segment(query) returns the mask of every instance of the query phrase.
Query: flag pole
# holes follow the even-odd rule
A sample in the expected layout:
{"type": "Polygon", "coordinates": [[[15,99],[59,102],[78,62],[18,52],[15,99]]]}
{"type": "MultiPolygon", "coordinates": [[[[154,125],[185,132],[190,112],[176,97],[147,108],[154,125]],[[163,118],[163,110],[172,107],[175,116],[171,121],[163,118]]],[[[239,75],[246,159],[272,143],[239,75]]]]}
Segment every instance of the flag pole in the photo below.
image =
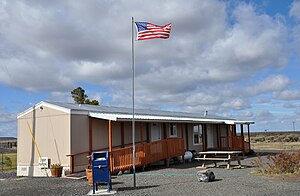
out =
{"type": "Polygon", "coordinates": [[[134,100],[135,94],[135,64],[134,47],[134,19],[132,16],[132,148],[133,146],[132,155],[133,173],[133,185],[135,189],[136,187],[136,179],[135,162],[135,158],[136,160],[135,153],[135,104],[134,100]]]}

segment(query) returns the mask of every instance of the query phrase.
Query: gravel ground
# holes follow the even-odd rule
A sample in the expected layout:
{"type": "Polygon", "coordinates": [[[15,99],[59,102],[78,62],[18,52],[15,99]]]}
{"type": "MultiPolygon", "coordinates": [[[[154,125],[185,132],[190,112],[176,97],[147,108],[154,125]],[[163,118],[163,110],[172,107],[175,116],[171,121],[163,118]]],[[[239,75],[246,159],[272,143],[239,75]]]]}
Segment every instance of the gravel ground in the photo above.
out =
{"type": "MultiPolygon", "coordinates": [[[[198,182],[195,174],[199,170],[194,168],[200,164],[196,162],[184,164],[174,165],[169,168],[156,167],[142,173],[137,173],[137,188],[133,191],[133,179],[131,174],[127,174],[112,177],[113,189],[117,191],[117,195],[211,195],[273,195],[300,195],[300,180],[285,180],[272,178],[264,176],[256,176],[249,173],[254,169],[256,169],[251,167],[251,161],[254,158],[249,158],[241,162],[246,167],[242,169],[224,170],[225,164],[218,168],[209,168],[215,173],[216,181],[207,183],[198,182]]],[[[63,178],[32,178],[16,177],[16,171],[0,173],[0,195],[85,195],[89,192],[90,188],[86,180],[75,180],[63,178]]]]}

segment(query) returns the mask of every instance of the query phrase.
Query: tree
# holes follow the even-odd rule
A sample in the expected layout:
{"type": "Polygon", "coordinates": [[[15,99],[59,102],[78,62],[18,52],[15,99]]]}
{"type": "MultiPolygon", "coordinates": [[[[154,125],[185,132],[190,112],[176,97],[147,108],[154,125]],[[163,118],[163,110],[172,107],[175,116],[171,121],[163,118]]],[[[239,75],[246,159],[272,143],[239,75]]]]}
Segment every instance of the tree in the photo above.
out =
{"type": "Polygon", "coordinates": [[[80,104],[98,105],[99,105],[99,101],[95,100],[92,100],[88,99],[88,95],[85,94],[85,90],[83,88],[79,87],[76,87],[78,88],[72,90],[71,93],[73,100],[74,98],[75,103],[80,104]]]}
{"type": "Polygon", "coordinates": [[[85,90],[80,87],[77,87],[77,88],[71,91],[72,97],[74,99],[75,103],[82,104],[84,104],[87,97],[89,97],[85,94],[85,90]]]}

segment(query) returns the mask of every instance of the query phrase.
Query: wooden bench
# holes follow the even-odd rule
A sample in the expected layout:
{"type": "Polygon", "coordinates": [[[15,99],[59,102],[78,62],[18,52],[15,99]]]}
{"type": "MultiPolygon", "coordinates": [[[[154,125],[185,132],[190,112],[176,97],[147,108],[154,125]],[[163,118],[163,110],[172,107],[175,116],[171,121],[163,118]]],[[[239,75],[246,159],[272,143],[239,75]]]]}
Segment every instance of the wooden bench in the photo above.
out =
{"type": "Polygon", "coordinates": [[[223,161],[227,162],[227,166],[226,169],[230,169],[230,163],[233,161],[237,161],[238,163],[238,168],[242,168],[241,161],[242,159],[243,161],[244,157],[238,155],[242,153],[241,151],[207,151],[206,152],[202,152],[198,153],[204,157],[194,158],[199,161],[203,161],[203,163],[201,167],[196,167],[199,168],[206,168],[205,165],[206,161],[212,161],[214,162],[214,166],[217,167],[217,161],[223,161]],[[210,157],[207,156],[209,155],[210,157]]]}

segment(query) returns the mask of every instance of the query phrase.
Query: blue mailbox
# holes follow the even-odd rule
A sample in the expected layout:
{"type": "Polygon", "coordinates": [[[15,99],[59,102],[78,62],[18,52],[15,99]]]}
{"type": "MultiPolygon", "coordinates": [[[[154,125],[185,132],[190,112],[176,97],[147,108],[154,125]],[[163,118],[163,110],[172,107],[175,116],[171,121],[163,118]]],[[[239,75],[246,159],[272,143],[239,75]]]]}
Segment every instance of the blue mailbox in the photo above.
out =
{"type": "Polygon", "coordinates": [[[105,183],[107,184],[108,192],[112,189],[111,182],[110,168],[109,159],[109,152],[107,151],[102,151],[100,152],[93,152],[92,155],[92,165],[93,183],[93,194],[95,194],[95,190],[98,190],[98,183],[105,183]]]}

